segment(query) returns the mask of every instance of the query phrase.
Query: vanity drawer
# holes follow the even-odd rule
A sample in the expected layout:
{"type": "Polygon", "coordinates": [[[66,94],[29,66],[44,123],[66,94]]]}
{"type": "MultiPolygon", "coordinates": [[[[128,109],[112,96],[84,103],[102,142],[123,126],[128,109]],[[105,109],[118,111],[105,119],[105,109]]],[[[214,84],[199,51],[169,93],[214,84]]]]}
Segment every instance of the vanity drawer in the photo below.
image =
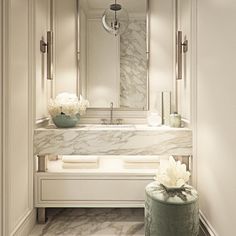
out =
{"type": "Polygon", "coordinates": [[[40,179],[40,201],[104,201],[144,201],[145,186],[153,180],[147,179],[40,179]]]}

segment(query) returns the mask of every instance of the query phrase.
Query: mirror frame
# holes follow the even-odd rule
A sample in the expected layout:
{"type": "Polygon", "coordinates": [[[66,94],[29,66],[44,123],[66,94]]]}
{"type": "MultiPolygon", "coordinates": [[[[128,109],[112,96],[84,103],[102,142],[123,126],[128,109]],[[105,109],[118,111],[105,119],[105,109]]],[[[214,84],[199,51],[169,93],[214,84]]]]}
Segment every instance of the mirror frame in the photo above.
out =
{"type": "MultiPolygon", "coordinates": [[[[114,108],[114,111],[129,112],[136,113],[145,112],[145,115],[148,110],[149,110],[150,106],[149,80],[150,60],[150,0],[145,0],[146,2],[146,38],[147,36],[146,43],[146,56],[147,62],[147,74],[146,76],[147,80],[146,85],[147,83],[147,90],[146,107],[145,109],[129,108],[114,108]]],[[[77,60],[77,89],[78,97],[81,93],[81,85],[80,87],[81,82],[79,77],[80,53],[80,11],[79,7],[80,3],[80,0],[76,0],[76,13],[77,17],[76,26],[76,40],[77,60]]],[[[102,113],[102,111],[108,111],[111,109],[109,108],[96,108],[91,107],[87,108],[87,113],[92,113],[90,114],[102,113]]]]}

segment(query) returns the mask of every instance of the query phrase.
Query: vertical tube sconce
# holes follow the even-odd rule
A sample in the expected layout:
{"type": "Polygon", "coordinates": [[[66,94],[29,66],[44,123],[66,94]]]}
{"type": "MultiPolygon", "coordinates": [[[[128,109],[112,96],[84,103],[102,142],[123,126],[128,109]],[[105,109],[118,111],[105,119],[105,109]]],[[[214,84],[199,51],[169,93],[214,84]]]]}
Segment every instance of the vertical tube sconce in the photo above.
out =
{"type": "Polygon", "coordinates": [[[47,42],[43,41],[45,40],[40,40],[40,50],[42,53],[46,53],[47,51],[47,79],[49,80],[53,80],[53,48],[53,32],[51,31],[47,31],[47,42]]]}
{"type": "Polygon", "coordinates": [[[182,75],[182,57],[184,52],[185,54],[188,50],[188,40],[184,40],[184,43],[182,40],[182,31],[178,31],[177,34],[177,54],[176,71],[177,69],[176,74],[176,78],[177,80],[181,80],[183,76],[182,75]]]}

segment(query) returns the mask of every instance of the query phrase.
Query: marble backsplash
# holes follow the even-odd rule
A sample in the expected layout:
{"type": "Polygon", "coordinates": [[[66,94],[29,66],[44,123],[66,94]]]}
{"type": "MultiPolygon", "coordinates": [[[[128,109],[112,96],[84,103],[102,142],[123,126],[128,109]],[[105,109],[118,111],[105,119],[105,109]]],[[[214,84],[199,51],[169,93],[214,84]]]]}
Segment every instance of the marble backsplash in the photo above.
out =
{"type": "Polygon", "coordinates": [[[40,128],[35,130],[34,135],[34,153],[43,155],[47,154],[76,155],[192,155],[192,134],[191,130],[186,128],[176,129],[167,127],[151,128],[136,127],[135,129],[105,130],[99,130],[83,128],[62,129],[53,128],[40,128]]]}
{"type": "Polygon", "coordinates": [[[120,40],[120,102],[120,106],[124,108],[130,108],[145,109],[147,105],[147,67],[146,44],[146,21],[144,20],[130,19],[128,27],[125,33],[121,35],[120,40]]]}

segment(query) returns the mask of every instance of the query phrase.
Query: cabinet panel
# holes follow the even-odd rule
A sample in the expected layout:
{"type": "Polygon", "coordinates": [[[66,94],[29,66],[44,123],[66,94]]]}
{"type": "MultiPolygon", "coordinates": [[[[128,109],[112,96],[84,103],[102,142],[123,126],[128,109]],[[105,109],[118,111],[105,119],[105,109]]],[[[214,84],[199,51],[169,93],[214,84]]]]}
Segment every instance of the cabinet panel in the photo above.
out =
{"type": "Polygon", "coordinates": [[[40,195],[42,201],[139,201],[144,200],[145,187],[151,180],[144,180],[134,179],[130,180],[124,179],[69,179],[41,179],[40,184],[41,193],[40,195]]]}

